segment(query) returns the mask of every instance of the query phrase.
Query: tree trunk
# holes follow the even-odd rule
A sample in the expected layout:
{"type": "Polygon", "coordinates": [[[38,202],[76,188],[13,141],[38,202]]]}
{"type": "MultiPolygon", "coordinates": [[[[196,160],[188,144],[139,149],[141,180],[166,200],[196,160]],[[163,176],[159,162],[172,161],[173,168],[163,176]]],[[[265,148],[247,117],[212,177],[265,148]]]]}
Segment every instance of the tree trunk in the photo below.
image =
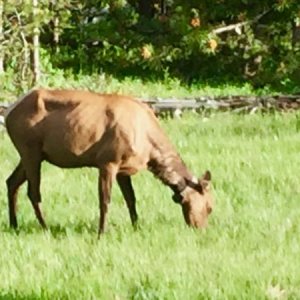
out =
{"type": "Polygon", "coordinates": [[[295,22],[293,25],[292,40],[292,44],[294,45],[299,42],[300,42],[300,22],[298,23],[295,22]]]}
{"type": "Polygon", "coordinates": [[[40,66],[39,47],[39,34],[40,32],[36,20],[38,12],[38,0],[32,0],[33,10],[33,22],[35,23],[33,31],[33,71],[34,79],[33,77],[34,83],[35,84],[37,84],[39,82],[40,78],[40,66]]]}
{"type": "Polygon", "coordinates": [[[160,11],[161,16],[162,15],[166,15],[167,13],[167,8],[166,1],[165,0],[161,0],[160,3],[161,6],[160,11]]]}
{"type": "Polygon", "coordinates": [[[59,17],[56,15],[54,18],[54,41],[56,49],[57,50],[58,50],[59,38],[59,17]]]}
{"type": "Polygon", "coordinates": [[[154,15],[154,1],[152,0],[139,0],[138,9],[140,14],[145,17],[150,18],[152,18],[154,15]]]}
{"type": "Polygon", "coordinates": [[[4,72],[4,49],[3,44],[4,40],[3,27],[3,9],[4,9],[3,5],[3,1],[1,0],[0,1],[0,74],[3,74],[4,72]]]}
{"type": "Polygon", "coordinates": [[[19,29],[20,27],[19,31],[23,44],[22,55],[23,53],[23,62],[21,59],[19,69],[20,67],[20,73],[21,81],[23,81],[27,79],[27,71],[29,67],[30,69],[30,51],[26,37],[25,32],[23,27],[21,18],[20,14],[16,11],[15,12],[18,21],[19,29]]]}
{"type": "Polygon", "coordinates": [[[53,28],[53,39],[54,47],[52,47],[52,48],[55,53],[59,52],[59,42],[60,36],[59,25],[60,25],[58,8],[57,4],[57,0],[52,0],[50,6],[50,8],[53,12],[54,16],[52,22],[51,21],[53,28]]]}

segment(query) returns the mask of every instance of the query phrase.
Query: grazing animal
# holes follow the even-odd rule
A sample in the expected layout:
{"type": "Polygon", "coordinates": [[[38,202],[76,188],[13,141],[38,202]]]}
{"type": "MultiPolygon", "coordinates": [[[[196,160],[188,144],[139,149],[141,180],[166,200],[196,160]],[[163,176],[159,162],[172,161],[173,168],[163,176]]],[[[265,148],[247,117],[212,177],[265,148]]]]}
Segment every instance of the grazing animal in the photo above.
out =
{"type": "Polygon", "coordinates": [[[200,179],[196,179],[187,168],[161,128],[153,112],[146,104],[129,97],[117,95],[105,95],[86,91],[68,90],[54,90],[39,89],[30,91],[7,109],[5,115],[5,121],[8,134],[20,156],[20,162],[7,180],[9,215],[10,227],[17,228],[16,206],[18,189],[27,179],[28,185],[28,195],[40,225],[46,229],[46,225],[39,205],[41,201],[40,186],[40,175],[41,164],[44,160],[62,168],[93,167],[99,169],[99,179],[98,183],[100,211],[98,234],[104,233],[109,202],[110,202],[112,184],[115,179],[120,187],[128,208],[132,224],[136,224],[138,217],[136,210],[136,200],[130,176],[143,169],[148,169],[166,185],[170,187],[174,193],[173,200],[181,205],[185,221],[189,225],[196,228],[206,226],[208,216],[212,210],[212,199],[210,188],[211,173],[207,171],[200,179]]]}

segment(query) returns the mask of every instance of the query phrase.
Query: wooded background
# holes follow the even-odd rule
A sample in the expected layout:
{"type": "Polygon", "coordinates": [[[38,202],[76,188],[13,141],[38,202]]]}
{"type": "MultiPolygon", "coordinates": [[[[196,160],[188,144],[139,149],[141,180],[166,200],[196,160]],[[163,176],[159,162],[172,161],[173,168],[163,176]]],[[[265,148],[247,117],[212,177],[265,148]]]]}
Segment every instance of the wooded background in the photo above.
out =
{"type": "Polygon", "coordinates": [[[259,88],[265,84],[282,85],[300,81],[300,0],[294,0],[226,0],[205,0],[201,1],[165,0],[158,1],[152,0],[108,0],[104,1],[94,0],[87,1],[73,0],[27,0],[13,1],[0,1],[0,74],[7,74],[22,86],[34,85],[39,82],[40,78],[57,69],[79,74],[106,73],[119,77],[126,76],[138,76],[142,78],[160,79],[169,76],[177,77],[188,83],[203,79],[212,78],[219,80],[247,80],[259,88]]]}

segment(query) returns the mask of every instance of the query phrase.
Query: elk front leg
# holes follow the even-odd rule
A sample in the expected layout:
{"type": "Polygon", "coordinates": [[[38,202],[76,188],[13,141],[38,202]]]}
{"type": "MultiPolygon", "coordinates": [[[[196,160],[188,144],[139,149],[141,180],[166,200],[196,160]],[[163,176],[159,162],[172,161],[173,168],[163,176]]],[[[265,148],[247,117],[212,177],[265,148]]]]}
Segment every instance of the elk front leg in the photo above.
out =
{"type": "Polygon", "coordinates": [[[99,191],[99,196],[100,214],[98,232],[98,239],[100,236],[100,234],[104,233],[105,229],[107,212],[108,210],[108,206],[110,202],[112,185],[114,178],[115,180],[116,173],[116,169],[114,165],[110,164],[107,165],[101,168],[99,176],[99,181],[98,185],[99,191]]]}
{"type": "Polygon", "coordinates": [[[117,177],[117,181],[120,187],[122,193],[127,205],[129,212],[131,221],[133,226],[135,227],[138,219],[138,216],[136,210],[136,200],[131,180],[130,176],[118,174],[117,177]]]}

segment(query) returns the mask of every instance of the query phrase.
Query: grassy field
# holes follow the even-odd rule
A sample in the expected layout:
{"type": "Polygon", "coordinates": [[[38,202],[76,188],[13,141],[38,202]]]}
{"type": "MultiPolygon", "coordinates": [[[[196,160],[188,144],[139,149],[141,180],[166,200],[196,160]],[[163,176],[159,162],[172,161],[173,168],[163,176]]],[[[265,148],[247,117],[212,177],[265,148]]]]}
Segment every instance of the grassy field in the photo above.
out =
{"type": "Polygon", "coordinates": [[[209,227],[204,231],[193,230],[185,226],[179,206],[173,203],[170,191],[146,171],[135,176],[133,180],[138,200],[137,207],[140,218],[140,227],[136,232],[131,227],[128,213],[118,187],[114,187],[113,198],[109,213],[109,230],[100,241],[96,240],[98,217],[97,182],[97,171],[89,169],[73,170],[63,170],[44,164],[42,181],[43,207],[50,232],[42,232],[36,221],[24,187],[20,192],[18,213],[20,228],[18,235],[8,229],[7,206],[5,180],[16,164],[18,157],[5,133],[1,133],[0,154],[1,159],[0,178],[0,299],[223,299],[300,299],[300,117],[299,113],[283,114],[247,115],[219,114],[204,116],[187,115],[179,120],[163,120],[163,125],[189,167],[200,176],[205,169],[210,169],[213,175],[216,206],[209,221],[209,227]]]}

